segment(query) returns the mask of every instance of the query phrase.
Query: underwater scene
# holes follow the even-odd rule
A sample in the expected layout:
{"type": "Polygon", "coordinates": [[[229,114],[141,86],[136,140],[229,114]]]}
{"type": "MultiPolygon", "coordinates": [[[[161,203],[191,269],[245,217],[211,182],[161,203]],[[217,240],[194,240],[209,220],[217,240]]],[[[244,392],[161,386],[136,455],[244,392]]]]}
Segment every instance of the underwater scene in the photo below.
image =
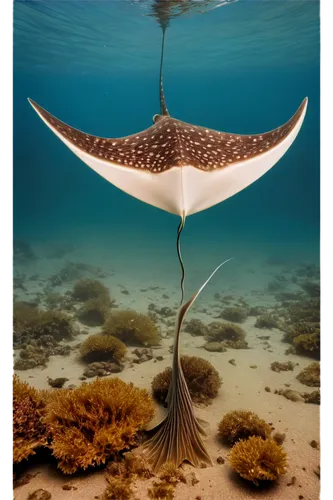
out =
{"type": "Polygon", "coordinates": [[[166,499],[187,500],[317,500],[320,492],[320,119],[320,21],[318,0],[14,0],[13,118],[14,196],[13,438],[14,500],[123,500],[166,499]]]}

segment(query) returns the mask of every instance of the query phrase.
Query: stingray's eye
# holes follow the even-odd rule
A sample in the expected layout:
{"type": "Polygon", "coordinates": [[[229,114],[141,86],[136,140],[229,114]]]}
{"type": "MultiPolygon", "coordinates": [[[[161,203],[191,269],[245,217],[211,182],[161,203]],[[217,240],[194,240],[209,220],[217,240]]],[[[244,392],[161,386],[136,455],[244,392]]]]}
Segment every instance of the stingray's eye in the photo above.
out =
{"type": "Polygon", "coordinates": [[[162,116],[159,114],[155,114],[153,117],[153,123],[156,123],[162,116]]]}

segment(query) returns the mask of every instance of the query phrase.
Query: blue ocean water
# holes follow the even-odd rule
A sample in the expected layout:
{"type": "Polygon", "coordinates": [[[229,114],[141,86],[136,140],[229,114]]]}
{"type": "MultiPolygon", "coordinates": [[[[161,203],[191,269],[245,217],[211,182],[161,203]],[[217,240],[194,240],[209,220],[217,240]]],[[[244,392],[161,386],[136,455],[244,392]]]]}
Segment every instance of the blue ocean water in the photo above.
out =
{"type": "MultiPolygon", "coordinates": [[[[167,105],[172,116],[186,122],[230,133],[251,134],[267,132],[287,122],[307,95],[309,101],[306,117],[298,136],[284,157],[258,181],[226,201],[187,218],[181,241],[186,272],[185,297],[190,298],[220,262],[235,257],[218,271],[181,323],[180,352],[212,363],[205,375],[194,370],[194,386],[207,385],[210,400],[213,373],[223,382],[215,399],[195,407],[195,415],[208,423],[209,433],[203,440],[215,466],[195,470],[187,484],[178,484],[175,499],[207,498],[228,500],[253,499],[255,492],[266,500],[289,499],[293,483],[303,498],[319,498],[319,374],[308,387],[298,376],[320,355],[320,275],[319,266],[320,208],[320,25],[318,0],[196,0],[197,11],[171,19],[166,35],[163,81],[167,105]],[[254,411],[282,436],[288,457],[288,472],[272,487],[248,485],[229,470],[230,447],[217,436],[218,421],[228,412],[240,409],[254,411]]],[[[180,268],[176,253],[177,217],[124,194],[80,161],[43,123],[27,101],[28,96],[64,122],[95,136],[122,137],[150,127],[154,114],[159,113],[159,71],[162,30],[151,13],[152,0],[14,0],[14,335],[14,370],[22,380],[40,389],[57,391],[54,378],[73,389],[102,376],[115,377],[151,392],[154,377],[172,365],[172,356],[178,353],[173,344],[179,322],[176,315],[180,300],[180,268]],[[111,333],[126,341],[127,351],[121,362],[111,352],[106,364],[90,363],[82,355],[82,343],[95,334],[111,333]],[[96,301],[76,292],[80,278],[98,279],[110,292],[110,302],[104,288],[96,301]],[[113,320],[130,308],[123,326],[113,331],[113,320]],[[150,327],[158,332],[158,344],[145,341],[150,327]],[[140,329],[135,312],[148,315],[140,329]]],[[[104,498],[106,483],[100,464],[74,476],[62,475],[42,448],[27,464],[29,473],[15,492],[15,500],[27,500],[35,489],[62,500],[68,487],[72,499],[104,498]]],[[[114,440],[107,416],[120,427],[126,412],[122,402],[118,418],[103,400],[96,422],[97,435],[91,422],[91,402],[100,400],[87,398],[87,419],[73,403],[73,418],[58,419],[64,427],[77,430],[73,451],[80,469],[89,455],[92,465],[109,459],[114,440]]],[[[135,480],[134,497],[145,499],[152,482],[135,480]]],[[[74,464],[71,447],[64,442],[64,463],[74,464]]],[[[156,415],[154,425],[160,422],[165,409],[155,401],[156,415]]],[[[187,414],[189,407],[177,391],[174,399],[187,414]]],[[[181,429],[182,420],[173,414],[171,428],[181,429]]],[[[101,361],[106,361],[107,349],[96,350],[101,361]]],[[[274,454],[271,466],[284,471],[274,454]]],[[[170,443],[178,452],[186,440],[170,443]]],[[[47,435],[53,452],[55,435],[47,435]]],[[[27,448],[32,452],[36,436],[27,448]]],[[[194,471],[187,463],[183,472],[194,471]]],[[[131,442],[124,433],[124,446],[131,442]]]]}
{"type": "MultiPolygon", "coordinates": [[[[164,259],[172,258],[175,273],[179,273],[175,252],[176,217],[144,204],[116,189],[82,163],[45,127],[27,101],[29,96],[65,122],[94,135],[117,137],[137,132],[151,125],[153,115],[159,111],[158,83],[161,31],[155,19],[149,16],[149,3],[123,0],[106,1],[16,0],[14,4],[14,237],[35,244],[63,241],[91,249],[95,258],[98,247],[105,254],[118,253],[134,267],[139,263],[158,261],[163,269],[164,259]]],[[[308,111],[301,131],[292,147],[273,169],[251,186],[225,202],[189,218],[184,236],[183,251],[189,263],[194,260],[201,280],[218,261],[233,255],[242,263],[255,256],[317,263],[319,256],[319,101],[319,2],[315,0],[241,0],[208,12],[173,19],[167,32],[164,74],[165,93],[170,114],[181,120],[219,130],[243,134],[265,132],[282,124],[290,118],[306,95],[309,99],[308,111]]]]}

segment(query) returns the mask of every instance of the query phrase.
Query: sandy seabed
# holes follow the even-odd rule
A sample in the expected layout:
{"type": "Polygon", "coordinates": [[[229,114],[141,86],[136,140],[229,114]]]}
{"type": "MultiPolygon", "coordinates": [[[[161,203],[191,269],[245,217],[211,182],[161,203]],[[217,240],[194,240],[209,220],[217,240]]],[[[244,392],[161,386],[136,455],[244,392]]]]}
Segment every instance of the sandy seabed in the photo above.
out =
{"type": "MultiPolygon", "coordinates": [[[[296,355],[284,355],[288,344],[282,342],[283,332],[276,329],[262,330],[254,327],[256,317],[248,317],[242,325],[245,331],[249,349],[243,350],[228,349],[225,353],[209,352],[203,348],[204,337],[194,337],[182,331],[181,353],[201,357],[211,362],[218,371],[223,381],[219,394],[208,407],[196,407],[196,416],[208,422],[210,430],[205,442],[214,465],[203,469],[196,469],[187,464],[183,465],[184,473],[194,472],[199,483],[193,485],[178,484],[173,495],[176,500],[239,500],[257,498],[268,500],[315,500],[319,498],[320,481],[315,472],[320,462],[320,451],[310,446],[312,440],[319,442],[319,405],[294,402],[274,393],[274,389],[284,389],[288,383],[291,389],[302,392],[312,392],[312,388],[304,386],[296,379],[296,375],[313,360],[296,355]],[[259,488],[241,479],[228,467],[227,456],[230,449],[221,443],[217,436],[217,426],[223,415],[229,411],[239,409],[251,410],[272,424],[275,430],[287,434],[283,445],[288,455],[288,472],[275,483],[265,489],[259,488]],[[291,361],[297,365],[293,371],[275,373],[269,368],[273,361],[291,361]],[[263,340],[257,337],[269,334],[270,352],[263,340]],[[224,465],[217,462],[218,456],[225,459],[224,465]],[[235,360],[235,365],[229,363],[230,358],[235,360]],[[272,392],[266,392],[264,387],[269,387],[272,392]],[[294,484],[289,484],[294,476],[294,484]]],[[[38,473],[29,483],[18,487],[14,491],[15,500],[27,500],[29,494],[40,488],[50,491],[52,500],[92,500],[98,498],[106,488],[105,473],[101,471],[65,477],[54,465],[46,464],[27,468],[27,472],[33,474],[38,473]],[[77,488],[69,490],[62,490],[64,484],[77,488]]],[[[144,293],[139,291],[155,284],[151,281],[144,286],[141,278],[134,279],[129,270],[126,277],[122,271],[122,283],[118,282],[117,273],[112,272],[108,278],[102,280],[109,288],[120,307],[134,308],[140,312],[146,312],[149,303],[153,302],[159,307],[167,305],[174,308],[179,292],[176,288],[172,289],[166,276],[167,288],[144,293]],[[130,291],[129,295],[122,294],[124,289],[130,291]],[[170,299],[165,299],[166,289],[170,299]]],[[[80,385],[84,366],[78,358],[77,350],[73,349],[68,357],[52,356],[45,369],[37,368],[18,372],[20,378],[41,389],[49,388],[47,378],[66,377],[70,380],[65,385],[80,385]]],[[[169,348],[174,340],[164,336],[160,347],[154,349],[154,356],[163,356],[163,361],[151,360],[131,366],[127,361],[124,370],[116,376],[127,382],[132,382],[137,386],[150,390],[153,377],[171,364],[171,354],[169,348]]],[[[207,323],[214,320],[211,307],[208,314],[205,310],[217,289],[213,286],[205,300],[200,299],[188,319],[195,317],[207,323]]],[[[253,305],[266,305],[264,294],[253,297],[253,291],[240,285],[239,290],[231,286],[224,293],[232,293],[236,296],[242,296],[253,305]]],[[[147,491],[153,480],[138,480],[134,484],[134,499],[148,499],[147,491]]],[[[33,282],[27,295],[32,296],[38,291],[38,283],[33,282]]],[[[70,343],[74,347],[85,339],[86,335],[81,334],[70,343]]],[[[164,409],[157,406],[156,423],[163,415],[164,409]]],[[[42,274],[49,275],[55,270],[45,268],[42,274]]],[[[264,280],[257,279],[257,287],[263,286],[264,280]]],[[[101,329],[83,327],[92,333],[101,329]]],[[[61,287],[55,290],[62,292],[61,287]]]]}

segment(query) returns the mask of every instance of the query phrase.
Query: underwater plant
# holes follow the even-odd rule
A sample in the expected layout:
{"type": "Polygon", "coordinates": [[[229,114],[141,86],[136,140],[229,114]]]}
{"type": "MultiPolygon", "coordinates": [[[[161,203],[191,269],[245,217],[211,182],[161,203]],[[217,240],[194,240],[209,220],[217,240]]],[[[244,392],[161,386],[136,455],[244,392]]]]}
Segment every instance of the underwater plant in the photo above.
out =
{"type": "Polygon", "coordinates": [[[265,308],[261,306],[253,306],[252,308],[251,306],[248,312],[248,316],[254,316],[256,317],[264,314],[265,312],[265,308]]]}
{"type": "Polygon", "coordinates": [[[13,462],[18,463],[30,456],[35,454],[37,448],[47,445],[48,439],[48,433],[45,425],[42,420],[45,414],[45,402],[42,392],[32,387],[28,384],[20,380],[18,376],[14,374],[13,383],[13,462]]]}
{"type": "Polygon", "coordinates": [[[174,485],[180,482],[185,483],[186,483],[186,479],[184,474],[180,468],[176,467],[173,463],[167,462],[161,467],[161,468],[159,472],[159,478],[163,481],[169,484],[174,484],[174,485]]]}
{"type": "Polygon", "coordinates": [[[207,334],[207,325],[206,325],[199,319],[193,318],[186,323],[184,329],[185,332],[189,333],[193,336],[203,336],[207,334]]]}
{"type": "Polygon", "coordinates": [[[84,302],[91,299],[102,298],[106,300],[110,299],[109,289],[99,281],[93,279],[83,278],[76,282],[73,287],[72,295],[73,299],[74,299],[80,302],[84,302]]]}
{"type": "Polygon", "coordinates": [[[108,484],[101,497],[101,500],[129,500],[133,494],[132,483],[131,479],[126,478],[106,477],[108,484]]]}
{"type": "Polygon", "coordinates": [[[265,314],[258,316],[254,326],[258,328],[265,329],[279,328],[278,327],[278,322],[276,318],[270,314],[265,314]]]}
{"type": "Polygon", "coordinates": [[[25,370],[37,367],[37,366],[41,366],[45,367],[49,359],[48,351],[43,348],[33,344],[27,344],[20,352],[20,356],[15,359],[14,366],[14,370],[25,370]]]}
{"type": "MultiPolygon", "coordinates": [[[[199,357],[191,356],[181,356],[180,362],[192,401],[198,403],[206,403],[217,396],[219,388],[221,387],[222,381],[219,374],[210,362],[199,357]]],[[[168,393],[168,391],[172,377],[172,369],[169,367],[162,372],[156,375],[152,382],[152,390],[154,398],[161,403],[165,403],[168,393]]]]}
{"type": "Polygon", "coordinates": [[[148,489],[148,497],[153,500],[172,500],[174,497],[174,486],[163,481],[154,481],[152,487],[148,489]]]}
{"type": "Polygon", "coordinates": [[[103,297],[96,297],[98,298],[89,299],[83,303],[81,307],[77,310],[77,317],[80,322],[87,326],[99,326],[103,325],[110,311],[111,304],[110,300],[103,297]]]}
{"type": "Polygon", "coordinates": [[[247,439],[238,441],[230,451],[228,459],[230,467],[237,472],[240,476],[249,481],[251,481],[258,486],[260,481],[274,481],[280,476],[286,473],[287,469],[287,455],[283,448],[276,443],[273,439],[264,439],[259,436],[252,436],[247,439]]]}
{"type": "Polygon", "coordinates": [[[149,479],[154,476],[148,463],[146,459],[139,454],[135,452],[126,452],[117,460],[110,461],[107,467],[107,472],[112,476],[120,476],[123,478],[132,478],[149,479]]]}
{"type": "Polygon", "coordinates": [[[93,334],[87,337],[80,347],[80,354],[82,359],[86,362],[91,363],[97,361],[113,361],[118,362],[122,360],[125,354],[127,349],[125,344],[115,337],[97,334],[93,334]]]}
{"type": "Polygon", "coordinates": [[[320,363],[318,362],[314,362],[304,368],[296,377],[301,383],[311,387],[319,387],[320,385],[320,363]]]}
{"type": "Polygon", "coordinates": [[[38,308],[34,307],[23,302],[18,301],[13,303],[13,320],[14,336],[24,334],[25,331],[38,325],[39,321],[39,314],[40,312],[38,308]]]}
{"type": "Polygon", "coordinates": [[[227,413],[221,420],[218,427],[218,433],[222,440],[230,444],[234,444],[241,439],[246,439],[251,436],[259,436],[265,439],[269,437],[272,430],[270,426],[254,412],[242,410],[235,410],[227,413]]]}
{"type": "Polygon", "coordinates": [[[63,339],[71,340],[73,336],[76,333],[74,328],[73,319],[67,314],[61,311],[55,310],[48,310],[46,311],[42,311],[39,325],[35,330],[36,337],[40,337],[42,335],[51,335],[58,341],[65,340],[63,339]]]}
{"type": "Polygon", "coordinates": [[[117,378],[98,379],[89,384],[85,383],[73,390],[61,389],[52,394],[52,398],[47,402],[45,422],[52,436],[51,450],[58,462],[58,467],[66,474],[71,474],[80,469],[86,469],[90,466],[104,464],[110,457],[115,457],[122,451],[130,448],[136,444],[137,433],[149,422],[154,415],[154,406],[150,396],[146,390],[137,388],[133,384],[124,382],[117,378]]]}
{"type": "Polygon", "coordinates": [[[306,322],[297,322],[289,325],[285,323],[281,325],[281,329],[283,329],[284,333],[283,341],[293,344],[294,339],[300,335],[313,333],[320,328],[319,323],[313,323],[305,321],[306,322]]]}
{"type": "Polygon", "coordinates": [[[242,307],[228,307],[224,309],[223,310],[220,316],[224,319],[228,321],[239,323],[240,323],[244,322],[248,315],[247,309],[246,309],[242,307]]]}
{"type": "Polygon", "coordinates": [[[245,337],[245,333],[244,329],[240,326],[232,323],[223,323],[220,321],[214,321],[208,325],[206,338],[210,341],[215,342],[222,342],[226,341],[231,343],[230,348],[236,341],[244,342],[245,337]]]}
{"type": "Polygon", "coordinates": [[[14,339],[14,344],[18,345],[23,342],[27,342],[27,338],[36,339],[45,335],[51,335],[55,340],[60,341],[65,339],[70,340],[76,332],[74,327],[73,320],[69,315],[57,309],[43,310],[19,302],[14,304],[14,315],[13,319],[14,339]]]}
{"type": "Polygon", "coordinates": [[[316,329],[314,333],[300,335],[294,338],[293,343],[296,350],[299,354],[304,354],[309,355],[318,359],[320,355],[320,330],[316,329]]]}
{"type": "Polygon", "coordinates": [[[146,315],[138,313],[133,310],[118,310],[111,313],[108,317],[104,325],[103,330],[104,334],[113,336],[121,340],[128,345],[139,345],[150,346],[159,345],[160,341],[160,336],[159,331],[155,323],[146,315]]]}
{"type": "Polygon", "coordinates": [[[305,299],[297,301],[293,303],[287,308],[286,313],[286,319],[288,324],[293,325],[306,322],[309,323],[320,323],[320,297],[305,299]]]}

